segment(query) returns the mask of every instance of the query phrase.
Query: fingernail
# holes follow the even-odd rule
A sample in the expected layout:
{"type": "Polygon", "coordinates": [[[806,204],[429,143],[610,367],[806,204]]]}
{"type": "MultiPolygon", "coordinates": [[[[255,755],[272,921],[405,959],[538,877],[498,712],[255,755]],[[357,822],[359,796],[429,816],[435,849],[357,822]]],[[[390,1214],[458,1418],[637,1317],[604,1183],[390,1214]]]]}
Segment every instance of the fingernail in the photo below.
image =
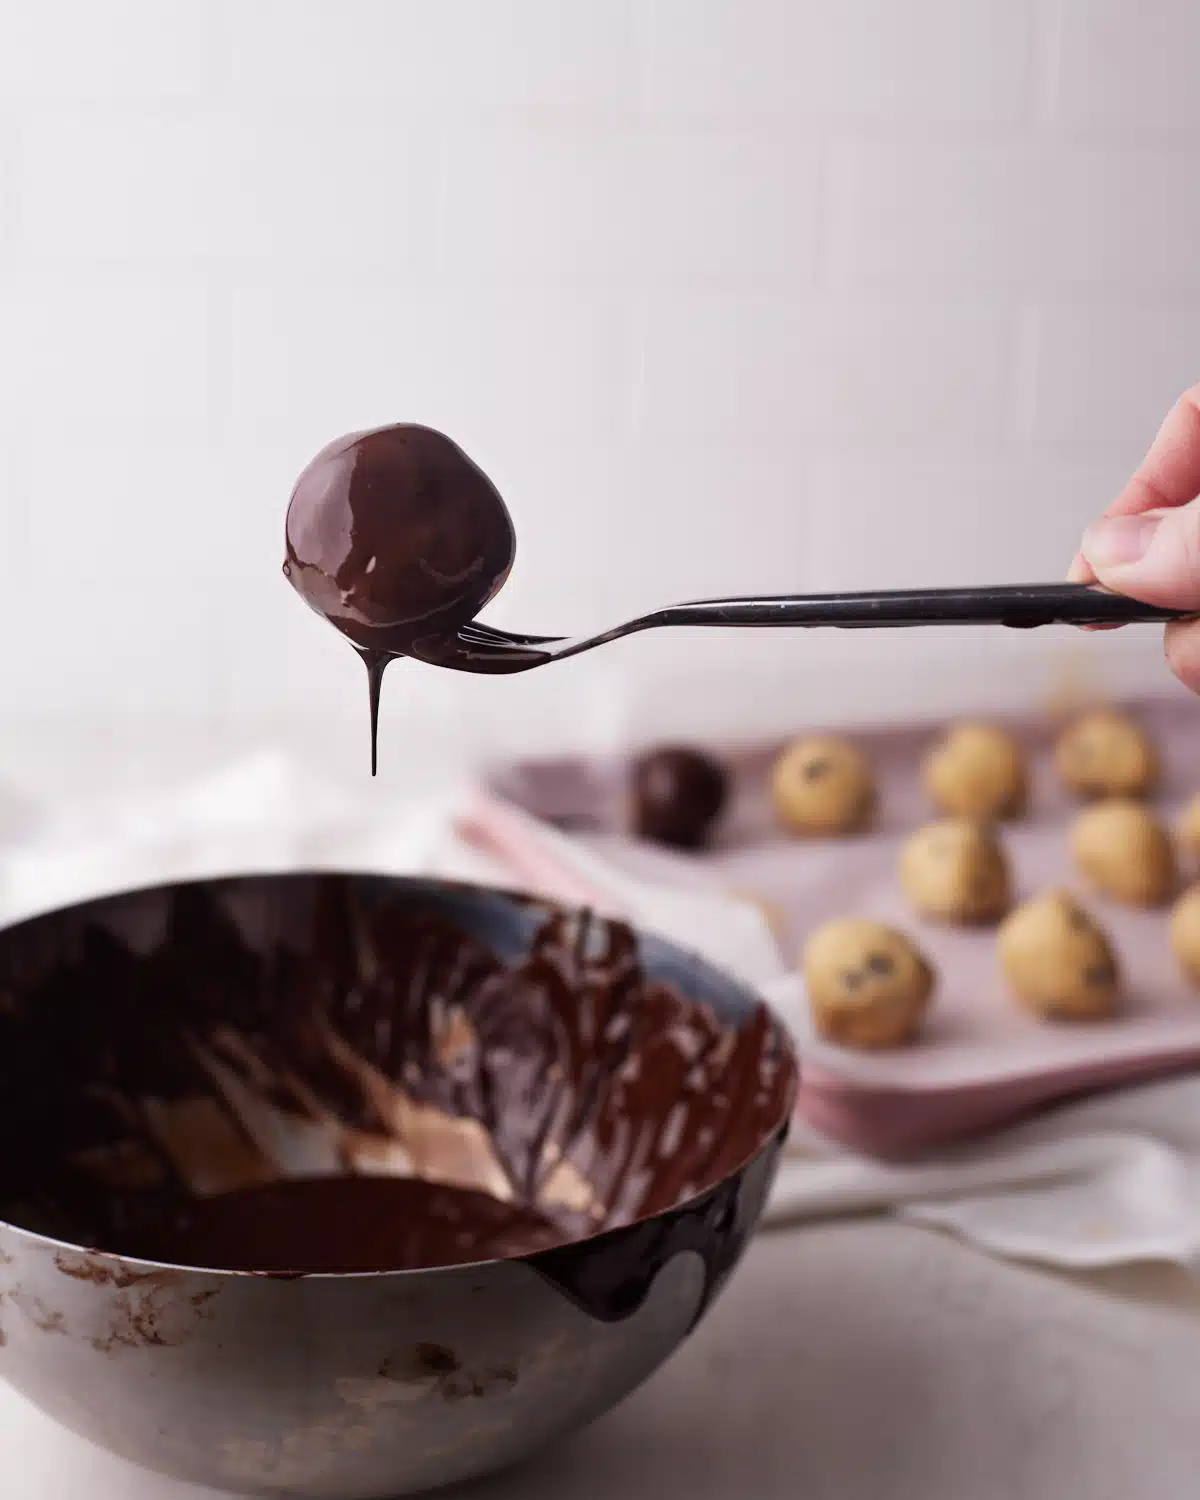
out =
{"type": "Polygon", "coordinates": [[[1107,568],[1124,566],[1135,563],[1144,556],[1160,523],[1160,517],[1144,515],[1107,518],[1095,523],[1085,531],[1081,551],[1093,568],[1107,568]]]}

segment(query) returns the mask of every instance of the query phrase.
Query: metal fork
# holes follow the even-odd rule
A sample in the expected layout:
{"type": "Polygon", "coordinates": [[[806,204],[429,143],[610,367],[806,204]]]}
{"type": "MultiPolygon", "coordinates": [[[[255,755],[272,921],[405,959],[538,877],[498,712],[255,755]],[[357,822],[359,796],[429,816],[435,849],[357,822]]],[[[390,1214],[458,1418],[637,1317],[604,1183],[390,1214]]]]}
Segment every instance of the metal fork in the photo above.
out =
{"type": "Polygon", "coordinates": [[[877,628],[961,624],[1001,625],[1014,628],[1031,628],[1053,623],[1086,626],[1168,621],[1184,614],[1083,584],[1055,583],[1048,584],[716,599],[687,602],[653,611],[588,637],[522,635],[471,621],[452,635],[413,652],[429,662],[459,670],[499,674],[520,672],[576,655],[628,635],[664,626],[704,627],[711,626],[877,628]]]}

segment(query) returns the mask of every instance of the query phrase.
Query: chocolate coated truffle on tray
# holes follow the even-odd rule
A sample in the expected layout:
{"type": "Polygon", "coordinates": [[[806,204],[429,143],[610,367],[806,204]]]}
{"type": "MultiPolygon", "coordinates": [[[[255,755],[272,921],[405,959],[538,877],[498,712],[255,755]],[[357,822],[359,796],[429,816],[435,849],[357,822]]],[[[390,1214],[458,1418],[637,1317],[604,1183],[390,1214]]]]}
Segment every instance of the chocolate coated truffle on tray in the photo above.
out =
{"type": "Polygon", "coordinates": [[[636,758],[630,773],[630,812],[633,829],[640,837],[686,849],[700,848],[707,842],[727,800],[728,776],[723,766],[708,754],[692,748],[677,746],[662,746],[636,758]]]}

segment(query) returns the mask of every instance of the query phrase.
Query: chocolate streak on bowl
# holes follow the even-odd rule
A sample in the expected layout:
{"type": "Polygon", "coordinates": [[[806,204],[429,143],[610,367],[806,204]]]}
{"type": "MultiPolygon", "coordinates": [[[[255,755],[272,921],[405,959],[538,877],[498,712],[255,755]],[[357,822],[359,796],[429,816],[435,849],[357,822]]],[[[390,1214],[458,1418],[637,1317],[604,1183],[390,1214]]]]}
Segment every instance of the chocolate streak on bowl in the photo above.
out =
{"type": "MultiPolygon", "coordinates": [[[[0,964],[0,1126],[23,1135],[0,1153],[0,1196],[13,1222],[127,1256],[221,1269],[290,1272],[386,1271],[534,1253],[661,1214],[704,1194],[752,1156],[786,1117],[793,1067],[764,1007],[735,1027],[643,970],[635,934],[618,922],[524,906],[533,933],[525,954],[502,958],[434,902],[342,877],[195,883],[95,906],[89,919],[41,918],[9,936],[0,964]],[[320,1220],[320,1241],[303,1242],[303,1224],[320,1220]]],[[[561,1249],[535,1263],[602,1317],[620,1316],[627,1263],[643,1263],[647,1278],[684,1243],[707,1259],[704,1226],[733,1209],[704,1200],[670,1229],[642,1225],[621,1253],[620,1295],[605,1299],[584,1255],[561,1249]]]]}
{"type": "Polygon", "coordinates": [[[676,1256],[689,1251],[698,1255],[704,1265],[704,1285],[691,1325],[695,1326],[723,1285],[742,1252],[753,1227],[752,1218],[739,1213],[741,1184],[736,1181],[720,1185],[697,1201],[663,1218],[652,1219],[605,1236],[545,1251],[531,1258],[529,1263],[593,1318],[610,1323],[631,1316],[642,1306],[657,1276],[676,1256]]]}

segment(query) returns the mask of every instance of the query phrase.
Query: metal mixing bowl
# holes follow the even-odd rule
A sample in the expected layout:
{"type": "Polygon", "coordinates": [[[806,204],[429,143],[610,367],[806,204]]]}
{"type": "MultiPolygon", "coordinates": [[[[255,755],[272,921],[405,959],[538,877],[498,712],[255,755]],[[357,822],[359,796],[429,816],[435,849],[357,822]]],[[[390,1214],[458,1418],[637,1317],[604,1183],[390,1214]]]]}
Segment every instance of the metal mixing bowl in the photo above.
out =
{"type": "MultiPolygon", "coordinates": [[[[218,995],[232,956],[214,912],[233,913],[260,973],[273,944],[286,944],[302,979],[329,899],[400,922],[429,913],[452,922],[507,966],[530,962],[533,946],[551,941],[550,964],[538,970],[562,1020],[586,1014],[612,924],[524,897],[424,880],[305,875],[248,877],[130,893],[36,918],[0,933],[0,1374],[47,1413],[113,1453],[171,1476],[246,1493],[348,1500],[413,1493],[499,1468],[600,1414],[632,1390],[685,1339],[735,1264],[758,1221],[786,1133],[796,1078],[790,1043],[753,994],[691,954],[643,934],[632,949],[650,986],[669,985],[686,1010],[727,1039],[706,1052],[705,1086],[722,1128],[700,1145],[676,1099],[651,1120],[632,1121],[625,1184],[583,1207],[570,1244],[518,1258],[420,1270],[294,1276],[192,1268],[109,1252],[95,1228],[169,1190],[207,1194],[234,1185],[249,1156],[281,1176],[311,1170],[337,1120],[319,1107],[307,1121],[267,1086],[251,1099],[272,1056],[270,1026],[290,1025],[287,994],[274,1022],[260,1013],[231,1041],[227,1022],[199,1035],[200,1000],[218,995]],[[191,1080],[179,1059],[223,1046],[226,1061],[191,1080]],[[173,967],[153,959],[173,925],[191,933],[173,967]],[[748,1048],[759,1055],[761,1084],[750,1115],[743,1073],[748,1048]],[[232,1119],[239,1146],[231,1154],[207,1128],[215,1118],[232,1119]]],[[[430,1171],[400,1140],[385,1150],[357,1124],[357,1164],[341,1152],[332,1170],[430,1171]]],[[[623,981],[612,1034],[650,1013],[649,989],[623,981]]],[[[448,995],[434,975],[403,1024],[431,1028],[448,995]]],[[[562,1077],[564,1061],[547,1056],[524,1075],[526,1094],[562,1077]]],[[[586,1164],[589,1152],[564,1137],[562,1153],[586,1164]]],[[[597,1070],[586,1055],[572,1064],[596,1082],[597,1070]]]]}

